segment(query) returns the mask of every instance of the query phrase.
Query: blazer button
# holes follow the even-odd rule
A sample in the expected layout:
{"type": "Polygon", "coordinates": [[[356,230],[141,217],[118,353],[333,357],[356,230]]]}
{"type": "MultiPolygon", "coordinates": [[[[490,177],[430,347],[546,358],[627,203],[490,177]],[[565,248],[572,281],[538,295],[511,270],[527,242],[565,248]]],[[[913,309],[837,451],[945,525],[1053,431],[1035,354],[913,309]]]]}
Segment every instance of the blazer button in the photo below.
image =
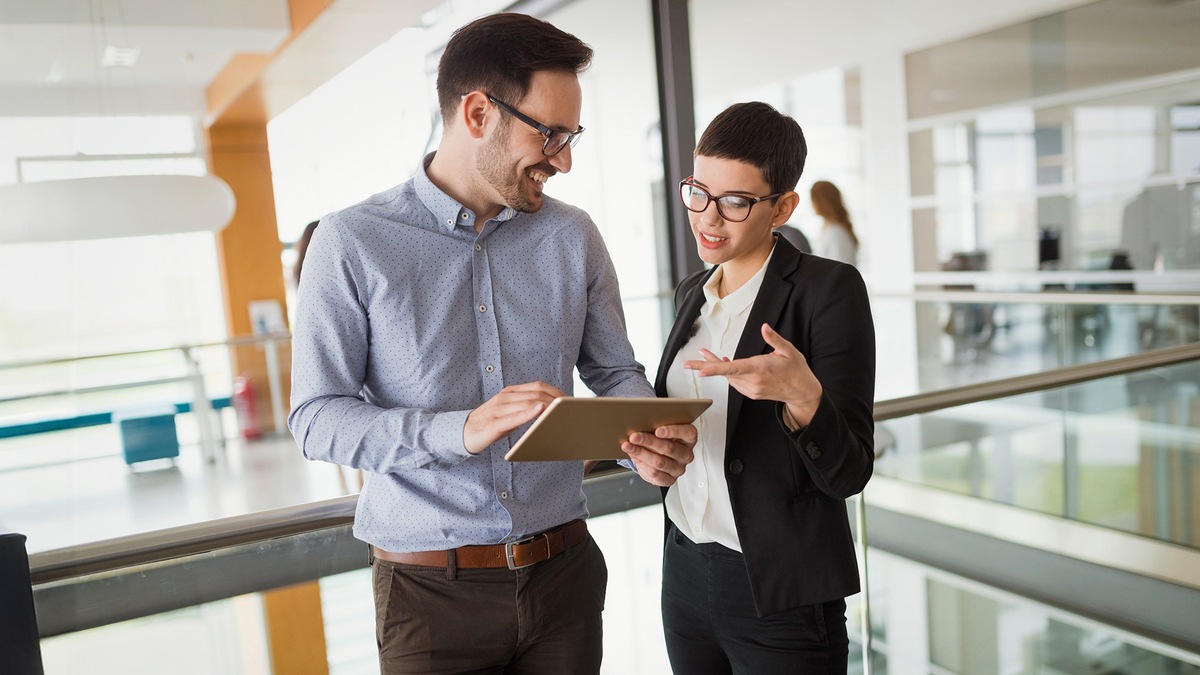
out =
{"type": "Polygon", "coordinates": [[[733,459],[729,465],[729,470],[731,474],[736,475],[740,475],[743,469],[743,464],[741,460],[737,459],[733,459]]]}
{"type": "Polygon", "coordinates": [[[819,458],[821,454],[814,442],[810,441],[805,447],[804,449],[806,453],[810,458],[815,459],[819,458]]]}

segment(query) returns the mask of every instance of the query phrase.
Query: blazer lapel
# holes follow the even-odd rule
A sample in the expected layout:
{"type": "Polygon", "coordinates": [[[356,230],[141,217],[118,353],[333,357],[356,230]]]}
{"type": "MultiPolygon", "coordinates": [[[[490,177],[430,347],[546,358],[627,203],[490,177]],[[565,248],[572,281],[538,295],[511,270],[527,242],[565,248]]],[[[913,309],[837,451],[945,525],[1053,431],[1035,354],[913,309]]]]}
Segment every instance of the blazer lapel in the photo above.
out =
{"type": "Polygon", "coordinates": [[[709,279],[716,268],[715,267],[706,274],[689,290],[677,312],[676,318],[669,335],[657,373],[655,384],[656,395],[660,397],[667,397],[666,385],[667,373],[679,350],[690,338],[692,334],[692,328],[698,318],[700,310],[705,301],[703,289],[704,283],[709,279]]]}
{"type": "MultiPolygon", "coordinates": [[[[761,325],[766,323],[775,329],[792,295],[793,284],[787,279],[799,264],[802,254],[777,236],[777,244],[752,307],[734,355],[735,359],[747,358],[766,353],[767,347],[761,333],[761,325]]],[[[729,392],[726,432],[726,449],[732,448],[731,441],[745,397],[731,386],[729,392]]]]}

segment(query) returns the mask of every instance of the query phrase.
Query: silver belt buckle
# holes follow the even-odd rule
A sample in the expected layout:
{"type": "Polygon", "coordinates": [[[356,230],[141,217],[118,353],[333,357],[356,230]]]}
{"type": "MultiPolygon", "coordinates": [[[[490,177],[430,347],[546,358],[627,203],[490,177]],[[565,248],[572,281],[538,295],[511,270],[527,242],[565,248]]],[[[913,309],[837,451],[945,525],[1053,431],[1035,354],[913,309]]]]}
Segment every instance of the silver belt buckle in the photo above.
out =
{"type": "MultiPolygon", "coordinates": [[[[534,541],[539,538],[544,538],[544,535],[534,535],[527,538],[505,544],[505,555],[508,569],[513,570],[521,569],[532,566],[541,560],[522,565],[515,564],[514,548],[515,546],[529,543],[534,541]]],[[[547,555],[549,552],[549,544],[547,539],[546,545],[547,555]]]]}

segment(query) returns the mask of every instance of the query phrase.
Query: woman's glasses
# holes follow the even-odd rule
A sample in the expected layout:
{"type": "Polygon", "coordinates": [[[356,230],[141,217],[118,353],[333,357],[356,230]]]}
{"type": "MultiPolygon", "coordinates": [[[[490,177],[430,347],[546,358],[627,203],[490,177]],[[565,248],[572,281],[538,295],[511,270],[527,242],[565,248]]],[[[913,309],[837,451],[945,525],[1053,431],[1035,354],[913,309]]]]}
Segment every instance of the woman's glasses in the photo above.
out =
{"type": "Polygon", "coordinates": [[[718,214],[724,219],[731,222],[741,222],[746,220],[755,204],[784,195],[786,191],[755,198],[746,197],[741,195],[729,194],[714,196],[701,187],[692,183],[693,176],[680,182],[680,195],[684,205],[690,211],[698,213],[704,212],[708,207],[710,202],[716,201],[718,214]]]}

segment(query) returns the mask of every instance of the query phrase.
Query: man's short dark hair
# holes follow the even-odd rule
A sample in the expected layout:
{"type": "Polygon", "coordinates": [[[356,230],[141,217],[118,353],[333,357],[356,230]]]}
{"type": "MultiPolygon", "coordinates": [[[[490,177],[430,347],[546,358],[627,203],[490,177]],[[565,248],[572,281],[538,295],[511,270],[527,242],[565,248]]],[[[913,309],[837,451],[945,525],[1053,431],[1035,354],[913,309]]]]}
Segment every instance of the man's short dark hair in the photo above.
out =
{"type": "Polygon", "coordinates": [[[732,105],[717,116],[704,131],[693,155],[741,161],[756,167],[760,170],[772,193],[792,191],[798,182],[806,162],[807,146],[801,127],[793,118],[762,102],[746,102],[732,105]]]}
{"type": "Polygon", "coordinates": [[[590,65],[594,50],[576,37],[557,28],[548,22],[518,13],[499,13],[480,18],[458,29],[450,39],[440,60],[437,78],[437,89],[440,109],[444,122],[449,123],[463,94],[479,90],[511,105],[517,105],[529,91],[534,73],[545,70],[580,73],[590,65]]]}

